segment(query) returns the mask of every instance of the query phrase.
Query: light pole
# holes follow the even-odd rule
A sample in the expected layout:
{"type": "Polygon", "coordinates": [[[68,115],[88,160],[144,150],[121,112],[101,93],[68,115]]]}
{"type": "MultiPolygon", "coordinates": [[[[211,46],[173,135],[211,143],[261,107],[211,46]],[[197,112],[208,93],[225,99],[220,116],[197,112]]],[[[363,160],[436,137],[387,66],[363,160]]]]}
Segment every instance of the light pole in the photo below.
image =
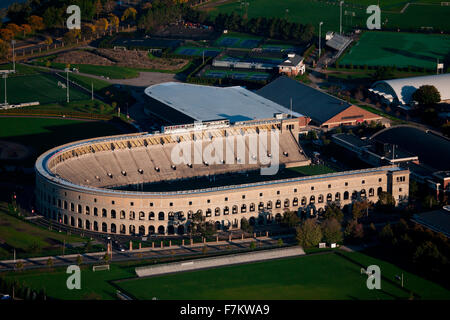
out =
{"type": "Polygon", "coordinates": [[[15,65],[15,45],[16,41],[14,40],[11,41],[13,50],[12,49],[13,57],[13,66],[14,74],[16,70],[15,65]]]}
{"type": "Polygon", "coordinates": [[[342,6],[344,3],[344,1],[340,1],[340,33],[342,36],[342,6]]]}
{"type": "Polygon", "coordinates": [[[7,83],[6,81],[7,77],[7,73],[4,73],[3,76],[4,80],[5,94],[5,100],[4,104],[7,105],[7,83]]]}
{"type": "Polygon", "coordinates": [[[69,74],[70,70],[69,68],[65,68],[66,74],[66,81],[67,97],[67,103],[71,102],[70,101],[69,88],[69,74]]]}
{"type": "Polygon", "coordinates": [[[319,24],[319,49],[318,60],[320,59],[321,53],[321,27],[323,23],[322,20],[319,24]]]}

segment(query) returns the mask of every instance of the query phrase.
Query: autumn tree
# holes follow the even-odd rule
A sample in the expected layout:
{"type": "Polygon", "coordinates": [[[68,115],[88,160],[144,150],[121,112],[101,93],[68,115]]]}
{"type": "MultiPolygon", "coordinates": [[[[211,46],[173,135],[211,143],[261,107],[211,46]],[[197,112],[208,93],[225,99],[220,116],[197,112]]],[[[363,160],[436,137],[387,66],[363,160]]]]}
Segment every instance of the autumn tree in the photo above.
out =
{"type": "Polygon", "coordinates": [[[22,30],[22,28],[16,24],[15,23],[11,23],[6,26],[6,29],[8,29],[13,33],[13,37],[17,36],[17,35],[21,34],[22,30]]]}
{"type": "Polygon", "coordinates": [[[358,220],[352,219],[347,225],[344,232],[345,239],[351,242],[359,242],[363,239],[364,235],[363,225],[357,221],[358,220]]]}
{"type": "Polygon", "coordinates": [[[344,215],[338,204],[337,204],[333,202],[333,203],[328,204],[325,211],[323,216],[324,216],[325,219],[335,219],[339,222],[343,221],[344,215]]]}
{"type": "Polygon", "coordinates": [[[33,15],[28,18],[28,23],[31,27],[33,30],[38,31],[45,29],[45,25],[42,17],[34,15],[33,15]]]}
{"type": "Polygon", "coordinates": [[[3,40],[7,42],[11,40],[14,36],[14,33],[9,29],[3,28],[1,29],[0,30],[0,38],[3,40]]]}
{"type": "Polygon", "coordinates": [[[107,19],[103,18],[102,18],[96,21],[96,28],[100,31],[106,31],[108,28],[109,27],[109,23],[107,19]]]}
{"type": "Polygon", "coordinates": [[[372,207],[371,203],[366,199],[365,200],[359,201],[354,202],[352,205],[352,213],[353,219],[358,220],[365,214],[367,214],[368,210],[372,207]]]}
{"type": "Polygon", "coordinates": [[[128,7],[124,12],[121,18],[121,21],[127,21],[125,20],[132,19],[130,20],[134,21],[136,20],[137,12],[133,7],[128,7]]]}
{"type": "Polygon", "coordinates": [[[120,21],[118,17],[116,15],[112,14],[110,14],[109,17],[109,24],[117,30],[119,26],[120,21]]]}
{"type": "Polygon", "coordinates": [[[99,15],[103,12],[103,8],[101,0],[97,0],[96,4],[95,5],[95,11],[97,19],[97,20],[99,19],[99,15]]]}
{"type": "Polygon", "coordinates": [[[19,27],[21,27],[22,31],[24,37],[29,34],[33,32],[33,31],[30,25],[28,24],[23,24],[19,27]]]}
{"type": "MultiPolygon", "coordinates": [[[[9,52],[10,46],[8,42],[1,39],[0,40],[0,59],[6,59],[6,56],[7,58],[9,52]]],[[[1,30],[0,28],[0,32],[1,34],[1,30]]]]}

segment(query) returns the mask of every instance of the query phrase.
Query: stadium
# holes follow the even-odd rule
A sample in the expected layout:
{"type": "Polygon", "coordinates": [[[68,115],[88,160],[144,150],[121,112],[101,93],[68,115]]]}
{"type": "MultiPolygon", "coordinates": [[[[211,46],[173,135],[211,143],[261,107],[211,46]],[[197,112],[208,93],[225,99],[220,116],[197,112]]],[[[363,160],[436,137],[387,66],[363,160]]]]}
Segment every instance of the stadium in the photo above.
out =
{"type": "Polygon", "coordinates": [[[275,160],[278,167],[297,167],[311,164],[298,143],[299,132],[304,129],[303,119],[278,116],[270,119],[240,121],[231,124],[227,119],[193,124],[164,127],[161,133],[142,133],[96,138],[74,142],[51,149],[40,156],[36,163],[36,203],[38,211],[47,218],[66,225],[96,232],[130,235],[169,234],[184,234],[189,231],[191,219],[194,213],[200,213],[219,230],[239,228],[244,217],[252,224],[268,224],[280,222],[285,210],[293,210],[305,216],[320,214],[328,203],[338,201],[342,206],[361,198],[376,201],[381,191],[392,193],[398,205],[408,196],[409,172],[396,166],[390,166],[312,176],[305,176],[281,179],[260,175],[258,171],[269,168],[275,160]],[[258,172],[259,181],[215,186],[214,181],[222,176],[247,175],[258,172]],[[147,191],[147,186],[163,182],[173,183],[175,190],[147,191]],[[179,147],[183,144],[193,149],[193,157],[189,158],[183,153],[183,161],[179,161],[179,147]],[[214,151],[216,161],[206,160],[205,155],[212,145],[221,146],[214,151]],[[207,178],[207,182],[200,188],[190,188],[192,181],[201,177],[207,178]],[[223,140],[236,141],[236,149],[233,143],[217,144],[223,140]],[[254,144],[255,136],[260,140],[254,144]],[[268,135],[261,139],[264,132],[268,135]]]}

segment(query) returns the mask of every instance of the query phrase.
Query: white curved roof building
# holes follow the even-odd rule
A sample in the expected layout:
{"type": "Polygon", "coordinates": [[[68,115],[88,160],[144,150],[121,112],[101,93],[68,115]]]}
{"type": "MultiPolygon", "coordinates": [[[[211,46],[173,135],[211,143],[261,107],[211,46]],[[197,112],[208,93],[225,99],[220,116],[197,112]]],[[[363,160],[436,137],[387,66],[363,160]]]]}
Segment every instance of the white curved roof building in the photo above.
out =
{"type": "Polygon", "coordinates": [[[372,88],[370,91],[378,95],[387,99],[390,103],[409,104],[412,102],[412,95],[420,86],[427,85],[434,85],[440,93],[442,101],[450,100],[450,73],[442,74],[437,75],[425,76],[379,81],[373,84],[372,88]]]}

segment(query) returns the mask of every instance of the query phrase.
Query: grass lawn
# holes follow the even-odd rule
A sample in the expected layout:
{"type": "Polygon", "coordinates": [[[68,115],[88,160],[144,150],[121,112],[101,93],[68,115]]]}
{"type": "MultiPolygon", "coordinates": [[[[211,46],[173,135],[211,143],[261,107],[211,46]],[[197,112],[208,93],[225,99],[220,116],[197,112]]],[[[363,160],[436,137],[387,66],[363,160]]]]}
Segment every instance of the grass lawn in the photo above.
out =
{"type": "MultiPolygon", "coordinates": [[[[28,75],[11,77],[7,78],[7,101],[10,103],[40,102],[40,104],[45,104],[66,101],[66,89],[58,86],[58,81],[65,83],[64,80],[49,74],[36,74],[32,75],[28,75]]],[[[70,100],[85,100],[91,98],[88,94],[78,89],[70,87],[70,100]]],[[[0,81],[0,101],[4,101],[5,94],[4,85],[4,81],[0,81]]]]}
{"type": "Polygon", "coordinates": [[[307,166],[302,166],[290,168],[288,169],[291,170],[306,176],[318,175],[332,173],[336,171],[325,165],[311,165],[307,166]]]}
{"type": "Polygon", "coordinates": [[[67,290],[66,285],[67,275],[64,267],[53,270],[36,270],[6,273],[6,278],[13,278],[35,289],[45,288],[48,296],[63,299],[82,299],[91,293],[103,299],[115,299],[115,293],[117,289],[133,295],[139,299],[151,299],[155,296],[159,299],[322,299],[408,299],[411,290],[420,299],[450,299],[450,292],[441,286],[404,271],[386,262],[358,253],[340,253],[354,261],[333,253],[289,258],[213,269],[188,272],[142,279],[137,278],[134,271],[135,263],[112,264],[110,271],[93,272],[90,266],[82,266],[81,281],[81,290],[67,290]],[[366,267],[371,264],[379,265],[382,273],[381,290],[368,290],[366,286],[367,276],[361,275],[359,263],[366,267]],[[393,281],[393,276],[404,273],[405,290],[393,281]]]}
{"type": "Polygon", "coordinates": [[[360,40],[351,48],[339,62],[342,65],[350,65],[387,66],[406,67],[410,66],[431,69],[435,69],[437,58],[442,61],[445,56],[450,50],[450,36],[446,35],[430,35],[411,33],[381,32],[367,32],[362,35],[360,40]]]}
{"type": "Polygon", "coordinates": [[[56,268],[53,270],[42,270],[23,271],[19,273],[8,273],[5,277],[10,279],[14,278],[20,282],[39,290],[45,288],[47,295],[58,299],[75,300],[85,299],[89,295],[94,295],[99,298],[106,300],[111,300],[115,299],[116,288],[109,281],[127,278],[135,276],[134,267],[128,267],[112,264],[110,271],[102,271],[92,272],[92,266],[81,266],[81,290],[68,290],[66,286],[67,277],[66,268],[56,268]]]}
{"type": "MultiPolygon", "coordinates": [[[[22,220],[7,213],[8,208],[6,203],[0,202],[0,259],[13,259],[13,248],[15,248],[17,257],[18,258],[51,254],[60,254],[64,239],[67,243],[82,242],[87,241],[77,236],[71,236],[42,228],[22,220]]],[[[70,251],[66,249],[66,254],[70,251]]]]}
{"type": "MultiPolygon", "coordinates": [[[[291,22],[311,23],[318,34],[318,25],[320,21],[324,22],[323,29],[335,31],[339,31],[339,13],[340,9],[338,0],[333,1],[299,0],[286,0],[282,1],[264,0],[249,0],[248,14],[249,18],[256,17],[275,17],[286,18],[291,22]],[[290,10],[286,14],[286,9],[290,10]]],[[[393,29],[400,28],[404,30],[411,28],[432,27],[436,30],[450,30],[450,6],[440,6],[440,1],[436,0],[426,0],[408,1],[410,4],[403,14],[399,12],[407,2],[399,0],[387,0],[380,1],[382,28],[387,27],[393,29]]],[[[343,10],[343,15],[342,22],[344,31],[357,27],[366,26],[366,21],[369,15],[365,12],[369,5],[378,3],[371,0],[351,0],[344,3],[343,10]],[[345,11],[350,12],[354,12],[356,16],[345,15],[345,11]]],[[[245,11],[241,8],[240,1],[235,1],[219,4],[213,8],[207,9],[213,17],[221,13],[230,13],[235,12],[242,15],[245,11]]]]}
{"type": "Polygon", "coordinates": [[[94,91],[95,92],[97,92],[112,85],[112,84],[106,81],[98,79],[80,75],[75,73],[71,73],[73,74],[70,74],[70,80],[80,85],[85,88],[90,90],[91,89],[91,85],[93,85],[94,91]]]}
{"type": "Polygon", "coordinates": [[[31,118],[21,117],[0,117],[0,139],[19,143],[31,147],[38,155],[49,149],[62,144],[78,140],[101,136],[113,135],[122,133],[115,126],[108,122],[98,121],[89,121],[58,119],[31,118]]]}
{"type": "MultiPolygon", "coordinates": [[[[36,74],[39,72],[34,68],[30,67],[20,64],[16,63],[16,73],[9,76],[21,75],[25,75],[36,74]]],[[[12,63],[7,63],[9,64],[4,64],[0,65],[0,70],[13,70],[13,66],[12,63]]]]}
{"type": "Polygon", "coordinates": [[[276,260],[197,271],[188,272],[140,279],[133,279],[116,283],[123,291],[131,294],[139,299],[151,299],[155,296],[159,299],[226,299],[332,299],[353,299],[357,300],[378,299],[407,299],[410,295],[410,289],[422,299],[450,299],[449,291],[433,283],[408,273],[403,273],[407,281],[405,290],[391,280],[394,275],[402,272],[400,269],[383,261],[371,258],[359,253],[350,253],[345,255],[367,267],[368,263],[379,265],[382,273],[381,290],[368,290],[366,286],[367,276],[360,274],[360,265],[335,254],[314,255],[276,260]]]}

